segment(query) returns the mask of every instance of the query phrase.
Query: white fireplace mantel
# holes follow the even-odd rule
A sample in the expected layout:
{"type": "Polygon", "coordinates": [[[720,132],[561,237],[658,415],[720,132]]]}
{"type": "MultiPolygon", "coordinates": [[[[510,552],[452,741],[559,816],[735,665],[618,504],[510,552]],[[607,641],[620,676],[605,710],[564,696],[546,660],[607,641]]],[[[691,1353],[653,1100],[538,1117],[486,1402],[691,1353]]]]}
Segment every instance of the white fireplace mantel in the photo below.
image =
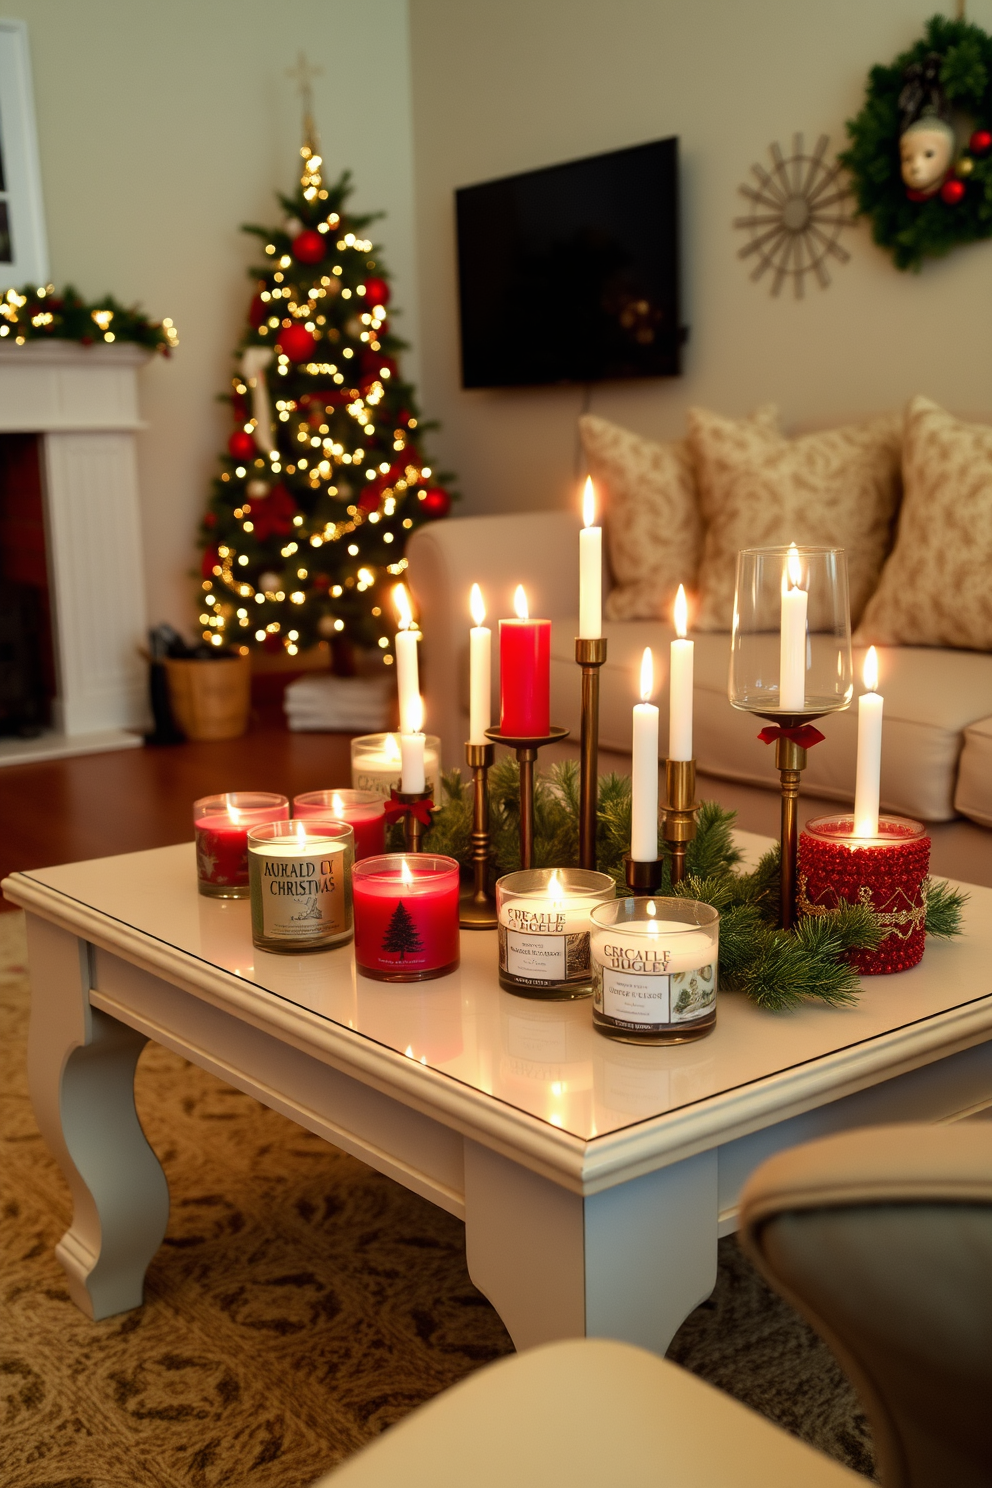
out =
{"type": "Polygon", "coordinates": [[[142,737],[130,730],[143,727],[147,719],[146,672],[139,652],[144,643],[145,607],[135,436],[140,427],[137,374],[151,354],[134,345],[84,347],[66,342],[15,344],[0,342],[0,433],[39,434],[57,684],[54,731],[34,740],[0,740],[0,764],[139,745],[142,737]]]}

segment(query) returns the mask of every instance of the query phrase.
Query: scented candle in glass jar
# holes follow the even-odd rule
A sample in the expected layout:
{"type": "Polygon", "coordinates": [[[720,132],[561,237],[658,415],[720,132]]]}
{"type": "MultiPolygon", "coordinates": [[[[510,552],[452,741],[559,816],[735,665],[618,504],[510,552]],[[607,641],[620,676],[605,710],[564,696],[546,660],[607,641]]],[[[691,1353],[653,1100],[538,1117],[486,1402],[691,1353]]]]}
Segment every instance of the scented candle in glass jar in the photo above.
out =
{"type": "Polygon", "coordinates": [[[385,850],[385,799],[376,792],[345,789],[315,791],[296,796],[293,801],[293,816],[297,819],[305,819],[313,817],[330,818],[347,822],[352,826],[355,836],[355,861],[382,854],[385,850]]]}
{"type": "Polygon", "coordinates": [[[654,1044],[681,1043],[710,1033],[715,1025],[718,966],[719,912],[708,904],[682,898],[628,897],[596,907],[592,913],[591,954],[593,977],[593,1025],[601,1033],[624,1042],[654,1044]]]}
{"type": "Polygon", "coordinates": [[[353,931],[351,876],[354,859],[354,834],[350,825],[336,820],[274,821],[249,829],[248,842],[253,944],[260,949],[276,952],[295,952],[333,947],[351,939],[353,931]]]}
{"type": "Polygon", "coordinates": [[[287,819],[289,815],[289,800],[282,795],[259,792],[230,792],[196,800],[193,808],[199,893],[207,897],[224,898],[249,898],[247,834],[250,827],[273,821],[287,819]]]}
{"type": "Polygon", "coordinates": [[[357,970],[361,975],[382,981],[413,982],[441,977],[457,969],[460,960],[459,919],[460,871],[456,859],[427,853],[397,853],[368,858],[357,864],[353,874],[357,970]]]}
{"type": "Polygon", "coordinates": [[[518,996],[555,1000],[588,996],[591,989],[589,951],[590,912],[596,905],[616,895],[612,877],[588,869],[562,868],[521,870],[501,877],[496,883],[500,986],[518,996]]]}

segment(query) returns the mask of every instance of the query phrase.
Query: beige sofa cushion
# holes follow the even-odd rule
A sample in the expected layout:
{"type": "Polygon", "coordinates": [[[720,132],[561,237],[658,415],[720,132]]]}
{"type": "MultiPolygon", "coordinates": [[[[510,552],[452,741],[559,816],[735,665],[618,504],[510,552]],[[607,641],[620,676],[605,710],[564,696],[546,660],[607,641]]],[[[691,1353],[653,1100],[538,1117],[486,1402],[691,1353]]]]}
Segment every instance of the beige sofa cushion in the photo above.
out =
{"type": "Polygon", "coordinates": [[[992,716],[971,724],[964,732],[964,746],[960,757],[957,786],[954,803],[958,812],[983,825],[992,827],[992,716]]]}
{"type": "MultiPolygon", "coordinates": [[[[977,716],[992,715],[992,657],[973,652],[904,647],[879,651],[880,687],[885,703],[881,782],[882,807],[926,821],[946,821],[955,815],[954,791],[964,732],[977,716]]],[[[762,720],[732,708],[728,702],[729,634],[695,633],[695,754],[701,771],[758,785],[777,786],[773,748],[757,741],[762,720]]],[[[643,647],[650,645],[655,653],[662,715],[661,752],[667,751],[668,690],[667,681],[671,627],[655,621],[605,623],[609,658],[601,670],[600,742],[603,748],[630,753],[633,703],[637,700],[637,679],[643,647]]],[[[809,793],[847,802],[853,798],[857,748],[857,706],[817,721],[826,741],[810,750],[802,788],[809,793]]],[[[574,655],[575,618],[553,621],[551,658],[552,718],[578,738],[580,719],[574,655]]],[[[855,653],[855,675],[860,677],[864,653],[855,653]]]]}
{"type": "Polygon", "coordinates": [[[905,421],[903,467],[905,491],[895,546],[884,568],[877,590],[864,612],[859,638],[868,642],[992,650],[992,427],[960,421],[926,398],[918,397],[908,407],[905,421]]]}
{"type": "Polygon", "coordinates": [[[579,418],[580,435],[589,470],[605,497],[605,521],[612,586],[605,601],[605,616],[615,620],[660,617],[669,611],[679,584],[695,587],[702,540],[702,530],[691,457],[685,440],[654,442],[593,414],[579,418]]]}
{"type": "Polygon", "coordinates": [[[688,420],[688,440],[695,463],[705,533],[696,624],[700,630],[730,630],[739,549],[792,542],[843,547],[847,551],[852,619],[855,625],[875,587],[889,547],[900,491],[901,415],[892,414],[842,428],[812,433],[790,440],[782,437],[766,409],[762,419],[729,419],[701,409],[691,409],[688,420]]]}

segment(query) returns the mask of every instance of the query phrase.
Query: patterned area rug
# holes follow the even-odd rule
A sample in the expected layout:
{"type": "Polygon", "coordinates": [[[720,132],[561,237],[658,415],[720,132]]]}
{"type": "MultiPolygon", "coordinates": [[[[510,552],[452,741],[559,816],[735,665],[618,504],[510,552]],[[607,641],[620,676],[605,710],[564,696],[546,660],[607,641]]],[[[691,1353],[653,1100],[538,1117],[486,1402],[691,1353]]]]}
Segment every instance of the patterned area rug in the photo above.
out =
{"type": "MultiPolygon", "coordinates": [[[[69,1193],[32,1120],[23,1066],[28,1004],[21,915],[0,914],[0,1141],[0,1411],[4,1488],[212,1488],[245,1483],[255,1488],[301,1488],[419,1404],[513,1347],[498,1317],[467,1276],[462,1225],[457,1220],[165,1050],[149,1044],[139,1064],[136,1096],[143,1125],[168,1174],[173,1203],[167,1237],[149,1272],[144,1308],[94,1325],[71,1304],[52,1249],[70,1220],[69,1193]]],[[[673,1342],[670,1356],[862,1473],[872,1474],[871,1441],[856,1399],[822,1344],[755,1274],[732,1241],[725,1241],[715,1294],[689,1318],[673,1342]]]]}

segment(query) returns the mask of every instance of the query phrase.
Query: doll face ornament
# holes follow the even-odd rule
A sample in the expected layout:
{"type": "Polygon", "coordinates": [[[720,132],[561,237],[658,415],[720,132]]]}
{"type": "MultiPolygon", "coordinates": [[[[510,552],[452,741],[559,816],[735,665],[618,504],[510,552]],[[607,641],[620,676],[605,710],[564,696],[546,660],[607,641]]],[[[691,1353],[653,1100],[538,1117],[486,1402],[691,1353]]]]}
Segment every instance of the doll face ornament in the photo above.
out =
{"type": "Polygon", "coordinates": [[[937,116],[925,116],[918,119],[905,130],[900,139],[901,174],[911,199],[919,200],[937,194],[952,166],[955,150],[955,136],[951,125],[937,116]]]}

